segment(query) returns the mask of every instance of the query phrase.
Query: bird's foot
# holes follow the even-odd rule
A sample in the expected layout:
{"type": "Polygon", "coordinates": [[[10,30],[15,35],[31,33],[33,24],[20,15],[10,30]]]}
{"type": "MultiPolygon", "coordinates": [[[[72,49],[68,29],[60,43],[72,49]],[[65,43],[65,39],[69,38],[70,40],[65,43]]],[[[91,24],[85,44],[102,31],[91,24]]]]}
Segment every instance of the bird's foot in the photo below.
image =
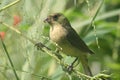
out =
{"type": "Polygon", "coordinates": [[[62,66],[63,71],[68,72],[66,73],[71,74],[73,70],[73,65],[71,63],[70,65],[64,66],[62,66]]]}
{"type": "Polygon", "coordinates": [[[71,74],[73,70],[73,66],[71,65],[67,66],[62,66],[63,71],[68,73],[71,74]]]}
{"type": "Polygon", "coordinates": [[[71,74],[73,70],[73,64],[70,64],[67,68],[68,73],[71,74]]]}
{"type": "Polygon", "coordinates": [[[42,48],[43,47],[44,47],[42,43],[40,42],[38,43],[37,44],[36,42],[35,47],[37,47],[37,50],[41,50],[42,48]]]}
{"type": "Polygon", "coordinates": [[[43,52],[42,48],[44,48],[44,47],[48,49],[48,50],[52,50],[50,48],[46,47],[43,43],[39,42],[40,43],[36,43],[35,46],[36,48],[37,46],[37,50],[42,50],[43,52]]]}
{"type": "Polygon", "coordinates": [[[72,73],[74,66],[75,62],[79,59],[77,57],[71,64],[65,67],[63,67],[63,69],[64,71],[69,73],[70,75],[72,73]]]}

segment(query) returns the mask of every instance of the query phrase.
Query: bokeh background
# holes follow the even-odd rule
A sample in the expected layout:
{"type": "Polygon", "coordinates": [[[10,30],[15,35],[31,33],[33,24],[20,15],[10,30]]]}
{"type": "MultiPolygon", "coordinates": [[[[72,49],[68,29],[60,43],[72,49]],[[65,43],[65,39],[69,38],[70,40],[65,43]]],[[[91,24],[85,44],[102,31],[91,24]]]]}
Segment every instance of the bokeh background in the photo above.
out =
{"type": "MultiPolygon", "coordinates": [[[[25,35],[33,40],[38,41],[36,42],[41,42],[50,48],[54,51],[55,47],[49,39],[49,25],[44,23],[43,21],[49,14],[59,12],[64,14],[69,20],[72,26],[86,43],[89,47],[91,49],[96,53],[93,55],[88,56],[90,66],[94,75],[95,75],[101,72],[108,72],[109,75],[110,73],[111,80],[120,80],[120,0],[104,0],[104,2],[100,5],[102,1],[103,0],[15,0],[19,2],[16,3],[16,4],[2,10],[1,9],[9,4],[16,1],[14,0],[0,0],[0,21],[1,21],[19,30],[25,35]],[[99,6],[101,7],[94,20],[95,21],[91,23],[91,21],[95,15],[97,10],[98,10],[99,6]]],[[[72,78],[67,74],[63,71],[61,67],[54,58],[50,56],[46,53],[41,51],[42,50],[37,50],[33,43],[26,39],[22,36],[18,34],[14,31],[1,24],[0,25],[0,33],[1,37],[4,42],[7,49],[16,71],[20,80],[74,80],[79,80],[77,77],[73,76],[72,78]]],[[[13,68],[11,66],[8,58],[4,49],[1,40],[0,42],[0,80],[16,80],[16,78],[13,72],[13,68]]],[[[67,55],[62,54],[64,57],[65,62],[70,64],[73,60],[74,58],[66,56],[67,55]]],[[[82,72],[82,66],[80,65],[78,66],[77,66],[79,71],[82,72]]]]}

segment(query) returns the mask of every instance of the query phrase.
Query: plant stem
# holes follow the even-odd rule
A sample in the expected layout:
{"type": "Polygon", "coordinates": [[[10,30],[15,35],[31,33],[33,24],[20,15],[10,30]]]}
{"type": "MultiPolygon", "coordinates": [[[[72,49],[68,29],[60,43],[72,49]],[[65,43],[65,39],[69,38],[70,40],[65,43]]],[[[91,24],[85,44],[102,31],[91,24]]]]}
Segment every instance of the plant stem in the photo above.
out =
{"type": "Polygon", "coordinates": [[[0,9],[0,12],[14,5],[20,1],[22,0],[17,0],[5,6],[0,9]]]}

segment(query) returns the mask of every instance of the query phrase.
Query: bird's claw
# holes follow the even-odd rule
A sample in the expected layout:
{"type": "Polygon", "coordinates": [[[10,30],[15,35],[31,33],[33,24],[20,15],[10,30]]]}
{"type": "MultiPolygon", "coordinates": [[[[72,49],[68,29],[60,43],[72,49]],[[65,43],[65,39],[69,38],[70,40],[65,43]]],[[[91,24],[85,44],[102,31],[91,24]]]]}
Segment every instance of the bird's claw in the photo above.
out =
{"type": "Polygon", "coordinates": [[[41,49],[45,46],[40,42],[38,43],[37,44],[36,42],[35,47],[37,47],[37,50],[43,50],[41,49]]]}
{"type": "Polygon", "coordinates": [[[73,70],[73,65],[69,65],[67,68],[68,73],[71,74],[73,70]]]}
{"type": "Polygon", "coordinates": [[[67,73],[71,74],[73,70],[73,65],[70,65],[66,66],[62,66],[63,71],[67,72],[67,73]]]}
{"type": "Polygon", "coordinates": [[[77,57],[69,66],[65,67],[63,67],[63,70],[69,73],[70,75],[72,73],[75,62],[79,59],[77,57]]]}
{"type": "Polygon", "coordinates": [[[37,48],[37,50],[42,50],[43,52],[43,48],[45,48],[49,50],[52,50],[50,48],[46,47],[43,43],[39,42],[40,43],[36,43],[35,45],[37,48]]]}

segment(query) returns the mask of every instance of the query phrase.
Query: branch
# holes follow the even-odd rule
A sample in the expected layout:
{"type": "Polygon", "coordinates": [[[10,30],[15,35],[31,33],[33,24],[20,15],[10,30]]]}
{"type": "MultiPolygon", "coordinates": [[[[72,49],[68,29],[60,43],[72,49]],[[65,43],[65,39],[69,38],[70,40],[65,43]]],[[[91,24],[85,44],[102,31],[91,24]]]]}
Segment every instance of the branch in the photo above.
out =
{"type": "Polygon", "coordinates": [[[14,5],[20,1],[22,0],[17,0],[5,6],[0,9],[0,12],[14,5]]]}

